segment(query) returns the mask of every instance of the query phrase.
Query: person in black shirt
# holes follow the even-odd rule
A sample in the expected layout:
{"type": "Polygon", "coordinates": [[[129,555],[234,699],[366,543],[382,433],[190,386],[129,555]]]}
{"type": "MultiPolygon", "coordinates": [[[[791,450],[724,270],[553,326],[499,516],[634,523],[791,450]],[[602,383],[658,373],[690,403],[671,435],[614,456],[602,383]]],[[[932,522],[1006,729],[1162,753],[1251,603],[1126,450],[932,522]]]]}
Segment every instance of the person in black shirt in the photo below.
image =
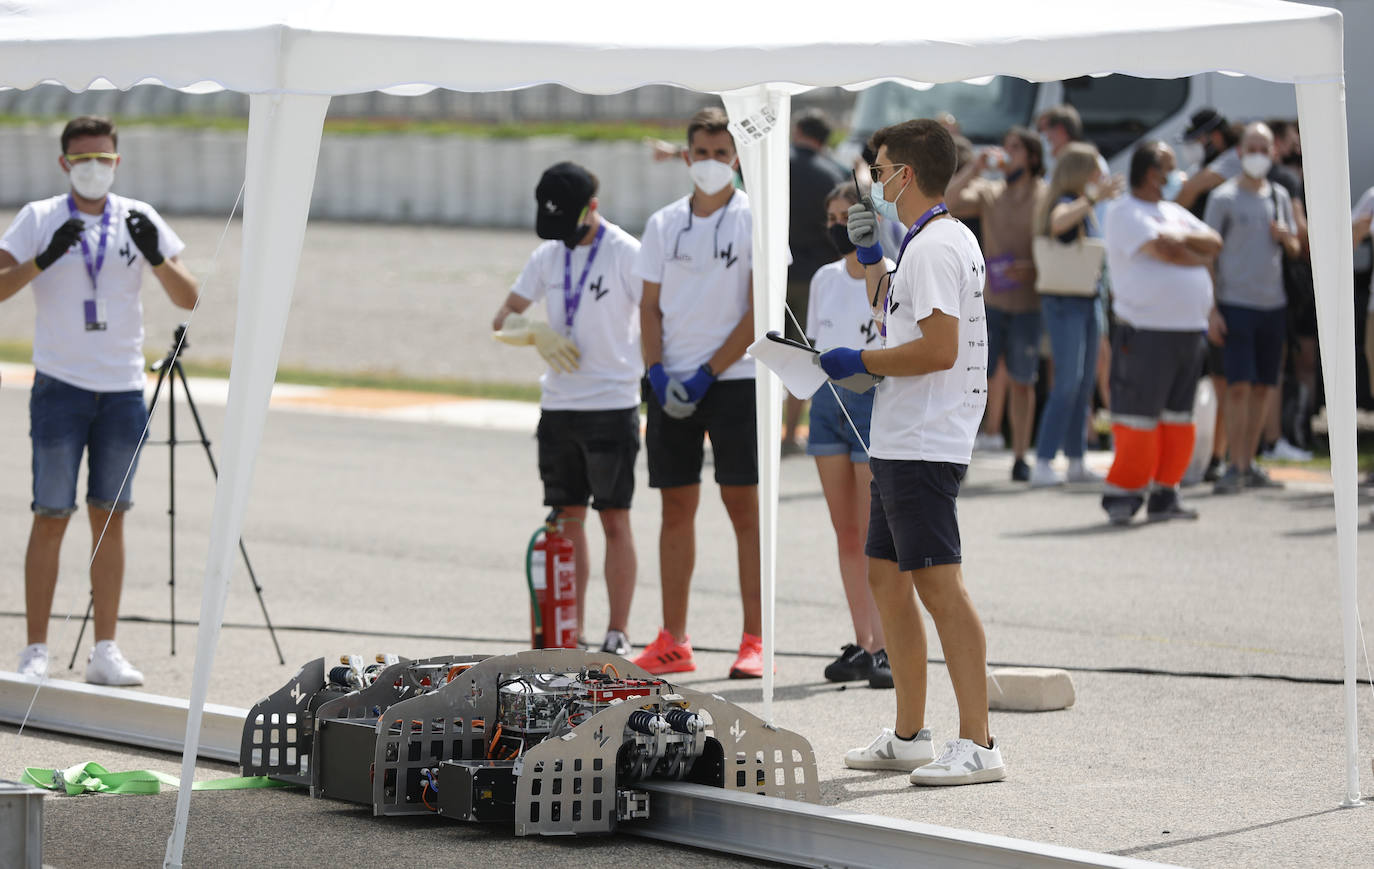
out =
{"type": "MultiPolygon", "coordinates": [[[[834,259],[834,248],[829,240],[823,218],[826,198],[837,184],[849,178],[849,173],[824,153],[833,128],[822,110],[812,108],[801,112],[794,123],[790,161],[790,199],[789,244],[792,260],[789,267],[786,300],[792,315],[785,317],[786,334],[794,340],[805,340],[800,330],[806,320],[811,278],[818,269],[834,259]]],[[[801,455],[803,451],[796,441],[796,430],[805,402],[790,395],[786,398],[783,455],[801,455]]]]}

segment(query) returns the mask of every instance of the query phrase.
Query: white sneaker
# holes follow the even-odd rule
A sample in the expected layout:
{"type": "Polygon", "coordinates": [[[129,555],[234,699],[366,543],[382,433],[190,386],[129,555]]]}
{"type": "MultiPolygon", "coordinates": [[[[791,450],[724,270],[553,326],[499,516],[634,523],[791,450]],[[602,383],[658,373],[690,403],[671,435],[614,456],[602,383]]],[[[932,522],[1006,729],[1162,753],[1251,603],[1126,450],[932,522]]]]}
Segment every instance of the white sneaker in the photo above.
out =
{"type": "Polygon", "coordinates": [[[1067,482],[1077,484],[1083,484],[1087,483],[1096,484],[1104,482],[1104,477],[1089,469],[1082,460],[1070,460],[1067,475],[1067,482]]]}
{"type": "Polygon", "coordinates": [[[49,664],[49,657],[48,648],[45,643],[37,643],[27,646],[21,653],[18,668],[18,675],[41,679],[46,676],[49,664]]]}
{"type": "Polygon", "coordinates": [[[990,736],[991,748],[985,748],[969,739],[961,738],[948,741],[939,759],[918,768],[911,773],[909,779],[912,784],[923,786],[952,786],[997,781],[1005,778],[1005,769],[999,747],[990,736]]]}
{"type": "Polygon", "coordinates": [[[1062,485],[1064,481],[1054,469],[1050,463],[1042,460],[1037,460],[1031,471],[1029,484],[1031,488],[1041,488],[1062,485]]]}
{"type": "Polygon", "coordinates": [[[123,656],[113,640],[99,641],[88,657],[85,679],[88,683],[111,686],[133,686],[143,684],[144,678],[142,673],[131,665],[123,656]]]}
{"type": "Polygon", "coordinates": [[[1312,452],[1298,447],[1281,437],[1263,457],[1267,459],[1283,461],[1304,462],[1312,460],[1313,456],[1312,452]]]}
{"type": "Polygon", "coordinates": [[[609,630],[599,650],[623,657],[630,655],[632,647],[627,635],[623,632],[616,630],[609,630]]]}
{"type": "Polygon", "coordinates": [[[983,432],[979,432],[975,437],[974,446],[974,451],[1000,451],[1006,449],[1006,443],[1003,437],[999,434],[992,434],[983,432]]]}
{"type": "Polygon", "coordinates": [[[846,766],[853,769],[878,769],[908,772],[933,760],[934,754],[930,729],[921,729],[911,741],[899,739],[892,728],[884,728],[880,735],[867,747],[852,749],[845,753],[844,761],[846,766]]]}

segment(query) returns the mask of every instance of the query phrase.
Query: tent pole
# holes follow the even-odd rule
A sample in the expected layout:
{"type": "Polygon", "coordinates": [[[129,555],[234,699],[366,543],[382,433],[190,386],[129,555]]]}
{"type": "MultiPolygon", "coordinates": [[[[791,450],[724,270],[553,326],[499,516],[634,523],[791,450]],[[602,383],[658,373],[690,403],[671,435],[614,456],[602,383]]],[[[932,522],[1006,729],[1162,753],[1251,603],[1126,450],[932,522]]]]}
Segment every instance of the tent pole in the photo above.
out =
{"type": "MultiPolygon", "coordinates": [[[[789,189],[790,95],[776,86],[762,85],[722,95],[738,152],[752,211],[754,322],[755,336],[782,329],[786,283],[789,189]]],[[[781,439],[781,383],[772,372],[759,365],[756,377],[756,413],[759,480],[760,604],[762,616],[763,662],[762,719],[773,725],[778,497],[781,439]]]]}
{"type": "Polygon", "coordinates": [[[204,705],[226,599],[228,581],[234,565],[258,449],[262,435],[296,277],[313,185],[323,122],[330,98],[323,96],[253,94],[250,99],[242,257],[235,336],[223,441],[223,462],[217,482],[202,598],[194,673],[188,711],[181,777],[174,822],[164,859],[164,867],[181,867],[204,705]]]}
{"type": "Polygon", "coordinates": [[[1351,240],[1349,162],[1344,80],[1296,84],[1300,124],[1311,159],[1304,164],[1310,238],[1320,341],[1330,352],[1321,353],[1329,428],[1332,479],[1334,487],[1344,667],[1346,791],[1342,806],[1353,807],[1361,804],[1358,765],[1357,630],[1357,535],[1358,515],[1355,407],[1355,344],[1353,308],[1353,254],[1351,240]]]}

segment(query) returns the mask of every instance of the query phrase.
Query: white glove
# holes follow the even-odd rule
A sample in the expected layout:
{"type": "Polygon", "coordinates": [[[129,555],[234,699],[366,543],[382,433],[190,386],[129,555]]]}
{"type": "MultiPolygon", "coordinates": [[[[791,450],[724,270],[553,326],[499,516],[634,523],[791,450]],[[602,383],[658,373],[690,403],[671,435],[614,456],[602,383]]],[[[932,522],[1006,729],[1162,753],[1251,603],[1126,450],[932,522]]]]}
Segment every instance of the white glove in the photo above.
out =
{"type": "Polygon", "coordinates": [[[675,419],[684,419],[689,417],[695,412],[696,404],[687,400],[688,394],[685,385],[675,378],[671,378],[665,393],[665,401],[663,407],[664,413],[675,419]]]}
{"type": "Polygon", "coordinates": [[[858,247],[871,247],[878,243],[878,215],[864,197],[866,201],[849,206],[847,227],[849,239],[858,247]]]}
{"type": "Polygon", "coordinates": [[[554,369],[566,372],[576,371],[579,366],[580,352],[574,342],[558,334],[546,323],[528,320],[524,315],[512,314],[505,319],[501,330],[492,333],[495,339],[514,346],[534,346],[544,360],[554,369]]]}

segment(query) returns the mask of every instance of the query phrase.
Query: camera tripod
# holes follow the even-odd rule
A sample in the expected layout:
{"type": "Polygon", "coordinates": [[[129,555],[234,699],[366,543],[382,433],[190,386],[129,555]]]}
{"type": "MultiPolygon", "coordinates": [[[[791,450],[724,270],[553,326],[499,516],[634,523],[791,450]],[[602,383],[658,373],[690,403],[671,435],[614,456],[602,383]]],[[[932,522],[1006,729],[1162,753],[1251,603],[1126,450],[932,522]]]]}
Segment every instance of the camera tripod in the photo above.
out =
{"type": "MultiPolygon", "coordinates": [[[[183,323],[176,328],[171,348],[164,358],[150,365],[150,370],[159,374],[148,407],[148,415],[151,421],[165,382],[167,386],[168,440],[160,442],[145,441],[145,444],[166,445],[169,449],[169,561],[170,655],[176,655],[175,618],[176,584],[176,482],[175,463],[176,447],[182,442],[177,439],[175,403],[176,383],[179,380],[213,476],[218,480],[218,471],[206,432],[193,399],[179,356],[189,347],[184,337],[187,325],[183,323]]],[[[242,538],[238,542],[240,551],[280,664],[285,663],[263,596],[263,589],[257,579],[242,538]]],[[[92,593],[69,664],[69,670],[74,668],[86,627],[93,613],[93,597],[92,593]]]]}

